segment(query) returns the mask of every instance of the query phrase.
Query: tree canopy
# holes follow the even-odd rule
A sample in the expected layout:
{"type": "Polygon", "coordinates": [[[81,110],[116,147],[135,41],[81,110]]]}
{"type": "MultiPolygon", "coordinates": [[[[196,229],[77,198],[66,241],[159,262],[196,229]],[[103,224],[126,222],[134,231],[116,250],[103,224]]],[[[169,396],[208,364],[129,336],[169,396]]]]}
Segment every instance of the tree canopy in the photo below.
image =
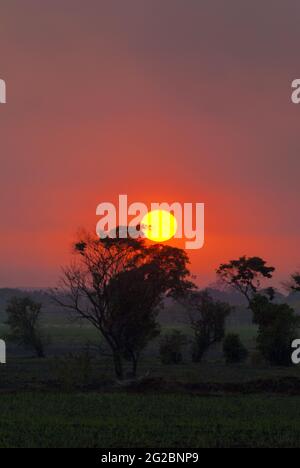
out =
{"type": "Polygon", "coordinates": [[[266,265],[266,261],[259,257],[249,257],[243,256],[236,260],[232,260],[228,263],[221,264],[217,270],[217,274],[221,281],[227,285],[232,287],[238,291],[250,302],[253,296],[256,294],[260,287],[263,279],[271,279],[276,268],[266,265]]]}
{"type": "Polygon", "coordinates": [[[165,245],[157,244],[146,244],[143,239],[109,239],[101,239],[88,233],[83,233],[74,245],[74,260],[71,265],[63,270],[63,276],[61,282],[61,289],[55,299],[64,307],[68,308],[94,325],[100,332],[112,352],[117,378],[123,378],[123,369],[122,360],[126,359],[132,362],[132,372],[135,376],[138,356],[150,339],[158,334],[159,328],[156,318],[165,296],[174,297],[181,297],[194,287],[187,266],[189,262],[187,255],[183,250],[165,245]]]}

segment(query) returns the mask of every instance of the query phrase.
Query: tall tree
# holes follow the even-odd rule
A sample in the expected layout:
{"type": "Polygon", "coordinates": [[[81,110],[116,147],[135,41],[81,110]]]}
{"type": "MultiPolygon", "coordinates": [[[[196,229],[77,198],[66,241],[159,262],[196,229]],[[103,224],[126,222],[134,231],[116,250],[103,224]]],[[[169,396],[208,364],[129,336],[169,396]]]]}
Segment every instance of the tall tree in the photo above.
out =
{"type": "Polygon", "coordinates": [[[135,377],[139,355],[149,341],[158,334],[159,330],[156,318],[164,297],[169,296],[177,297],[183,295],[193,287],[193,283],[189,279],[189,272],[187,268],[189,261],[186,254],[183,250],[159,244],[147,245],[143,239],[112,239],[108,238],[102,239],[84,232],[74,246],[74,260],[70,266],[64,269],[61,284],[61,288],[56,295],[56,301],[62,306],[71,310],[80,317],[90,322],[100,333],[109,347],[113,357],[115,372],[118,379],[122,379],[124,375],[124,358],[132,363],[132,375],[135,377]]]}
{"type": "Polygon", "coordinates": [[[262,280],[267,279],[271,279],[275,270],[275,268],[271,266],[267,266],[266,261],[259,257],[249,257],[243,256],[236,260],[231,260],[229,263],[221,264],[217,270],[217,274],[221,281],[241,293],[247,300],[250,306],[252,299],[258,291],[260,289],[262,280]]]}

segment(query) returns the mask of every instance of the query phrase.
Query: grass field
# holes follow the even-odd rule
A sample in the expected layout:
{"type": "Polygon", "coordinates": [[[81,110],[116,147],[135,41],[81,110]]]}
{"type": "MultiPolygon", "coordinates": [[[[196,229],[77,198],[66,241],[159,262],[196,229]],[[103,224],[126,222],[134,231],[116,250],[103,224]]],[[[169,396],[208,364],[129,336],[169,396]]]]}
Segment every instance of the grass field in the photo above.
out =
{"type": "MultiPolygon", "coordinates": [[[[84,376],[80,367],[75,360],[67,358],[60,360],[53,358],[42,359],[32,358],[13,358],[5,365],[0,366],[0,392],[14,392],[24,390],[28,391],[67,390],[77,391],[83,388],[87,391],[95,390],[104,391],[115,386],[115,379],[111,360],[107,358],[93,359],[86,375],[85,367],[83,368],[84,376]]],[[[221,384],[240,384],[244,386],[251,382],[262,381],[281,381],[285,379],[298,379],[297,389],[300,384],[300,366],[285,367],[255,366],[248,363],[237,365],[227,365],[223,362],[213,361],[205,361],[199,364],[188,362],[178,365],[162,365],[158,359],[148,358],[142,360],[139,369],[139,376],[148,376],[152,379],[161,379],[168,387],[173,384],[180,383],[186,385],[191,384],[198,385],[206,383],[219,385],[222,392],[221,384]]]]}
{"type": "Polygon", "coordinates": [[[300,397],[247,396],[205,397],[195,397],[188,395],[160,395],[96,394],[32,394],[2,395],[0,401],[0,447],[97,447],[102,448],[123,447],[181,448],[222,447],[299,447],[300,433],[300,397]]]}
{"type": "MultiPolygon", "coordinates": [[[[300,365],[287,368],[274,367],[250,361],[239,365],[225,365],[221,344],[213,347],[200,364],[191,362],[190,347],[185,348],[183,364],[177,365],[164,365],[160,362],[158,349],[159,339],[150,344],[140,361],[138,371],[139,376],[148,376],[141,386],[123,386],[116,383],[111,359],[98,353],[100,337],[91,326],[71,322],[64,316],[54,315],[45,317],[43,327],[52,339],[45,359],[38,359],[8,341],[8,364],[0,366],[0,447],[97,447],[101,448],[136,447],[178,448],[225,447],[300,447],[300,365]],[[81,368],[76,356],[83,352],[87,342],[91,345],[91,359],[88,366],[81,368]]],[[[238,333],[252,355],[255,350],[256,328],[252,325],[233,322],[226,331],[238,333]]],[[[185,324],[163,322],[162,333],[179,328],[188,338],[192,338],[191,329],[185,324]]],[[[3,322],[0,326],[0,336],[5,336],[7,329],[3,322]]]]}

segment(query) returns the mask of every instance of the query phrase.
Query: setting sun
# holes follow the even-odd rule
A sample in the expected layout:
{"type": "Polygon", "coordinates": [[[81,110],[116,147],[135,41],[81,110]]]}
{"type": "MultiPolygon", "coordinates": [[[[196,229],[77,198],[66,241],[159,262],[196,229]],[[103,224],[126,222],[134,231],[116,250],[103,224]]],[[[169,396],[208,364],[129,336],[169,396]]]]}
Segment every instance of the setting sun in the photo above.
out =
{"type": "Polygon", "coordinates": [[[163,210],[155,210],[147,213],[143,218],[141,224],[141,228],[145,237],[152,241],[157,242],[163,242],[168,240],[172,238],[176,234],[177,228],[177,221],[174,215],[167,211],[163,210]]]}

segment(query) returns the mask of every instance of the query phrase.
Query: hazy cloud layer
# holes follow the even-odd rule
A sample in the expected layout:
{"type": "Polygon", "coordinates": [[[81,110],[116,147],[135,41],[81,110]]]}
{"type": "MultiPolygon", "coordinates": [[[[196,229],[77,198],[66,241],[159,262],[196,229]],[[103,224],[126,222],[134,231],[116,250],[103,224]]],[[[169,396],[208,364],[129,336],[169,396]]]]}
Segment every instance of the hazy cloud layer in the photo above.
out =
{"type": "Polygon", "coordinates": [[[203,201],[207,204],[206,248],[193,255],[193,268],[203,283],[213,278],[212,272],[221,260],[244,253],[264,255],[279,267],[282,276],[298,266],[297,254],[300,225],[298,214],[299,194],[299,141],[300,107],[290,104],[290,83],[300,75],[298,50],[300,6],[299,1],[181,0],[117,0],[103,1],[55,0],[50,2],[11,0],[0,7],[0,77],[6,79],[8,86],[8,104],[0,109],[0,169],[1,251],[0,282],[4,285],[44,285],[55,282],[60,264],[68,260],[70,239],[79,225],[96,226],[95,208],[98,202],[115,199],[119,193],[128,193],[132,200],[203,201]]]}

